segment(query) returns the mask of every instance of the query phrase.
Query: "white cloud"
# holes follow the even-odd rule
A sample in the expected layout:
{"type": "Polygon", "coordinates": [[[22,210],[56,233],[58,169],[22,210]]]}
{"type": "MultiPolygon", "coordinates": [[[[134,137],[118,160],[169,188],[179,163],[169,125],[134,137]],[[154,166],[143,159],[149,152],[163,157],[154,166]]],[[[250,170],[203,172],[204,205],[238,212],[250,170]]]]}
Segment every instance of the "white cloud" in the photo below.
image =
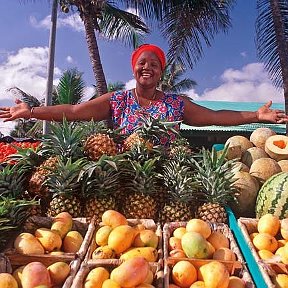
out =
{"type": "Polygon", "coordinates": [[[67,56],[66,59],[67,62],[71,64],[74,63],[74,59],[70,56],[67,56]]]}
{"type": "Polygon", "coordinates": [[[225,70],[221,77],[223,83],[219,86],[213,89],[206,89],[202,95],[197,94],[194,89],[187,92],[193,99],[202,101],[206,100],[215,101],[246,102],[266,102],[270,100],[276,103],[283,103],[284,100],[283,91],[275,88],[270,81],[262,63],[251,63],[239,70],[230,68],[230,69],[225,70]]]}
{"type": "MultiPolygon", "coordinates": [[[[59,16],[57,18],[57,28],[61,28],[65,27],[72,28],[72,30],[79,32],[83,32],[84,30],[84,26],[82,21],[80,17],[77,13],[75,13],[68,16],[63,17],[59,16]]],[[[33,27],[38,28],[50,29],[51,25],[51,15],[47,15],[44,19],[38,21],[34,16],[30,16],[30,22],[33,27]]]]}
{"type": "Polygon", "coordinates": [[[244,58],[248,57],[247,56],[247,52],[245,51],[241,52],[240,55],[244,58]]]}

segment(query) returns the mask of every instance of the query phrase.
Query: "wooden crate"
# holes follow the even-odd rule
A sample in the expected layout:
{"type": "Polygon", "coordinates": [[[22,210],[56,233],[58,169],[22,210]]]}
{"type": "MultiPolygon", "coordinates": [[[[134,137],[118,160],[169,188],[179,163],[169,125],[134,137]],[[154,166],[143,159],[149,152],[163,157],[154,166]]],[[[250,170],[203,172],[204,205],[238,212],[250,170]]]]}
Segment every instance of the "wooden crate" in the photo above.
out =
{"type": "MultiPolygon", "coordinates": [[[[245,287],[250,288],[255,287],[250,274],[245,264],[243,257],[231,231],[228,225],[220,223],[210,223],[212,231],[218,231],[224,234],[229,240],[230,244],[230,248],[235,254],[237,258],[236,261],[221,261],[226,267],[231,275],[237,276],[241,278],[245,281],[245,287]]],[[[203,259],[181,258],[169,257],[169,250],[168,245],[170,236],[172,235],[174,230],[179,227],[186,227],[187,222],[172,222],[170,223],[166,223],[163,228],[163,240],[164,262],[164,287],[168,288],[170,280],[170,273],[173,266],[176,263],[183,260],[189,261],[191,263],[197,268],[212,261],[211,259],[203,259]]]]}
{"type": "Polygon", "coordinates": [[[252,233],[257,232],[257,228],[258,220],[259,219],[251,218],[240,217],[238,220],[238,224],[241,231],[251,251],[251,253],[259,267],[259,269],[265,282],[269,288],[272,287],[270,288],[276,287],[272,282],[271,277],[275,276],[277,273],[281,273],[288,274],[288,265],[281,263],[274,262],[267,260],[266,261],[261,259],[258,254],[251,240],[249,235],[252,233]]]}
{"type": "MultiPolygon", "coordinates": [[[[145,228],[150,229],[156,232],[157,235],[159,240],[157,249],[158,253],[158,258],[160,262],[162,261],[163,257],[162,238],[162,230],[160,225],[156,224],[155,224],[154,220],[150,219],[128,219],[128,225],[133,226],[131,227],[141,224],[145,226],[145,228]]],[[[97,231],[97,226],[94,232],[92,239],[87,251],[85,258],[85,262],[86,261],[93,264],[102,263],[104,259],[92,259],[92,254],[96,248],[97,245],[95,241],[95,235],[97,231]]],[[[98,228],[101,227],[101,222],[98,228]]]]}
{"type": "MultiPolygon", "coordinates": [[[[98,267],[104,267],[110,272],[115,268],[119,266],[123,261],[122,261],[118,259],[102,259],[102,261],[92,262],[85,262],[87,261],[82,262],[81,266],[76,275],[71,286],[71,288],[83,288],[85,279],[90,271],[95,268],[98,267]]],[[[163,288],[163,271],[159,263],[149,263],[150,267],[150,268],[154,274],[154,276],[153,285],[157,288],[163,288]]]]}
{"type": "Polygon", "coordinates": [[[86,254],[94,232],[95,228],[95,222],[93,218],[90,222],[85,218],[74,218],[73,223],[72,230],[76,230],[80,232],[84,239],[80,248],[78,252],[74,253],[64,253],[61,255],[52,255],[48,254],[40,255],[35,254],[31,255],[24,255],[17,252],[13,246],[15,238],[22,232],[28,232],[33,234],[39,228],[50,228],[52,223],[53,218],[47,217],[42,217],[34,216],[29,218],[29,224],[27,229],[17,233],[13,239],[9,243],[7,248],[2,254],[6,257],[1,260],[9,259],[10,268],[6,263],[6,272],[11,273],[11,270],[15,270],[18,266],[26,265],[31,262],[40,262],[47,266],[59,261],[67,263],[70,265],[70,273],[65,282],[63,286],[64,288],[68,288],[70,287],[77,272],[86,254]]]}

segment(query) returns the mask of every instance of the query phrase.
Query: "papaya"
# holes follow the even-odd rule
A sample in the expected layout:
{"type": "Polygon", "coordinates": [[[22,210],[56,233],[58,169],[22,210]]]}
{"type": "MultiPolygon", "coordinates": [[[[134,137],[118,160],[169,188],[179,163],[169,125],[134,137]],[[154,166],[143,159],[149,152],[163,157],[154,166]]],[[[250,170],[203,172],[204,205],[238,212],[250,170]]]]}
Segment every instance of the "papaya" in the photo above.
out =
{"type": "Polygon", "coordinates": [[[112,226],[110,227],[114,228],[121,225],[127,225],[128,223],[128,222],[125,216],[119,212],[115,210],[106,210],[102,215],[102,223],[105,225],[112,226]]]}

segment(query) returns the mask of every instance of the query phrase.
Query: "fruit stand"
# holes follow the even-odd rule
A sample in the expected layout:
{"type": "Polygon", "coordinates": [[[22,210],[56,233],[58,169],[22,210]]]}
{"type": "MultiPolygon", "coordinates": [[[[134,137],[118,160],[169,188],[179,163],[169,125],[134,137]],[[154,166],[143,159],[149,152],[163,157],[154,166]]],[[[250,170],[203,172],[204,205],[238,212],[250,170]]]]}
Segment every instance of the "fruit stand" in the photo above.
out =
{"type": "Polygon", "coordinates": [[[159,288],[186,287],[262,287],[284,287],[288,277],[288,243],[288,225],[285,205],[288,196],[286,186],[288,155],[285,151],[286,136],[279,136],[271,131],[257,130],[249,139],[242,136],[233,136],[217,150],[203,148],[194,151],[187,141],[178,135],[168,148],[153,144],[152,139],[158,139],[159,133],[168,137],[172,131],[157,119],[150,120],[131,136],[120,135],[108,129],[95,132],[95,128],[66,122],[51,125],[52,133],[39,141],[15,141],[11,139],[0,142],[3,148],[0,175],[0,227],[1,231],[0,240],[1,257],[0,268],[0,286],[8,281],[24,288],[30,287],[27,283],[31,282],[51,288],[64,287],[92,287],[101,283],[101,287],[155,287],[159,288]],[[273,233],[265,226],[278,227],[273,233]],[[36,270],[40,270],[42,278],[36,275],[36,270]],[[271,225],[260,225],[264,220],[271,225]]]}

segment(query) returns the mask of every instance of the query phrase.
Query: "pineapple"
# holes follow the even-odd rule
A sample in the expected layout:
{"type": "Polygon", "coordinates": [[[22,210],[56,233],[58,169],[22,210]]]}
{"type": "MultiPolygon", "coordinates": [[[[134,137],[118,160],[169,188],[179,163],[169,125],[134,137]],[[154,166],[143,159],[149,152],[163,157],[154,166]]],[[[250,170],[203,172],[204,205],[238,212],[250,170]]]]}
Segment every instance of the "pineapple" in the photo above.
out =
{"type": "Polygon", "coordinates": [[[6,245],[9,240],[15,236],[11,235],[15,232],[19,233],[19,231],[22,227],[25,222],[30,215],[31,207],[37,205],[37,201],[31,200],[21,200],[8,197],[1,196],[0,203],[0,252],[4,249],[6,245]]]}
{"type": "MultiPolygon", "coordinates": [[[[8,165],[0,171],[0,197],[15,199],[20,200],[32,200],[30,199],[26,199],[28,196],[26,192],[25,186],[26,178],[26,171],[19,166],[13,165],[8,165]]],[[[30,216],[37,215],[42,215],[42,211],[39,202],[33,201],[38,204],[32,205],[29,209],[30,216]]]]}
{"type": "Polygon", "coordinates": [[[162,225],[167,222],[183,221],[187,221],[194,217],[193,205],[195,198],[194,192],[198,187],[197,183],[194,178],[192,168],[189,166],[184,164],[180,161],[174,160],[167,160],[163,165],[161,177],[163,184],[166,189],[167,193],[165,198],[165,203],[163,203],[159,210],[159,221],[162,225]]]}
{"type": "Polygon", "coordinates": [[[79,196],[81,193],[81,184],[78,180],[80,172],[83,167],[85,162],[83,157],[73,162],[71,158],[70,158],[65,162],[59,158],[56,166],[53,170],[47,177],[44,183],[48,188],[52,196],[52,199],[49,205],[48,215],[53,217],[62,212],[67,212],[73,217],[78,217],[82,216],[81,205],[81,200],[79,196]]]}
{"type": "Polygon", "coordinates": [[[83,215],[90,219],[95,215],[96,222],[100,223],[102,215],[106,210],[117,210],[115,194],[118,188],[119,182],[119,172],[117,166],[117,156],[115,157],[103,155],[97,162],[91,161],[86,164],[78,177],[83,181],[82,189],[83,193],[82,193],[85,200],[83,215]]]}
{"type": "Polygon", "coordinates": [[[156,119],[148,115],[143,115],[139,121],[140,125],[136,128],[132,134],[125,139],[123,143],[123,147],[124,151],[129,151],[135,146],[144,145],[148,150],[152,150],[154,146],[161,144],[161,138],[170,138],[172,133],[175,138],[178,133],[173,127],[180,122],[167,122],[160,119],[156,119]]]}
{"type": "Polygon", "coordinates": [[[58,159],[67,159],[71,157],[74,160],[80,158],[84,156],[82,149],[81,141],[85,131],[82,126],[76,124],[72,122],[68,123],[64,117],[62,124],[53,121],[50,125],[51,133],[43,136],[44,137],[39,154],[46,158],[46,160],[42,162],[42,164],[36,168],[31,177],[29,183],[28,192],[34,195],[41,195],[47,197],[48,188],[43,184],[48,176],[53,170],[57,163],[58,159]]]}
{"type": "Polygon", "coordinates": [[[192,156],[193,152],[187,139],[183,137],[178,137],[177,139],[170,144],[169,154],[168,155],[170,159],[177,159],[181,160],[186,161],[187,157],[189,158],[192,156]]]}
{"type": "Polygon", "coordinates": [[[126,218],[145,219],[155,219],[156,214],[157,210],[156,190],[157,172],[155,171],[158,158],[150,159],[142,163],[134,160],[127,160],[125,169],[124,173],[127,180],[125,184],[126,191],[126,195],[122,199],[123,204],[121,212],[125,215],[126,218]]]}
{"type": "Polygon", "coordinates": [[[196,214],[197,218],[214,223],[227,223],[227,214],[225,208],[226,204],[237,201],[236,197],[238,192],[237,188],[232,184],[236,181],[235,174],[240,168],[237,165],[235,159],[230,160],[226,160],[226,156],[228,147],[225,147],[222,154],[218,157],[217,152],[213,147],[211,151],[210,150],[203,148],[200,154],[191,160],[195,167],[195,176],[201,186],[198,193],[199,200],[202,204],[198,208],[196,214]]]}

